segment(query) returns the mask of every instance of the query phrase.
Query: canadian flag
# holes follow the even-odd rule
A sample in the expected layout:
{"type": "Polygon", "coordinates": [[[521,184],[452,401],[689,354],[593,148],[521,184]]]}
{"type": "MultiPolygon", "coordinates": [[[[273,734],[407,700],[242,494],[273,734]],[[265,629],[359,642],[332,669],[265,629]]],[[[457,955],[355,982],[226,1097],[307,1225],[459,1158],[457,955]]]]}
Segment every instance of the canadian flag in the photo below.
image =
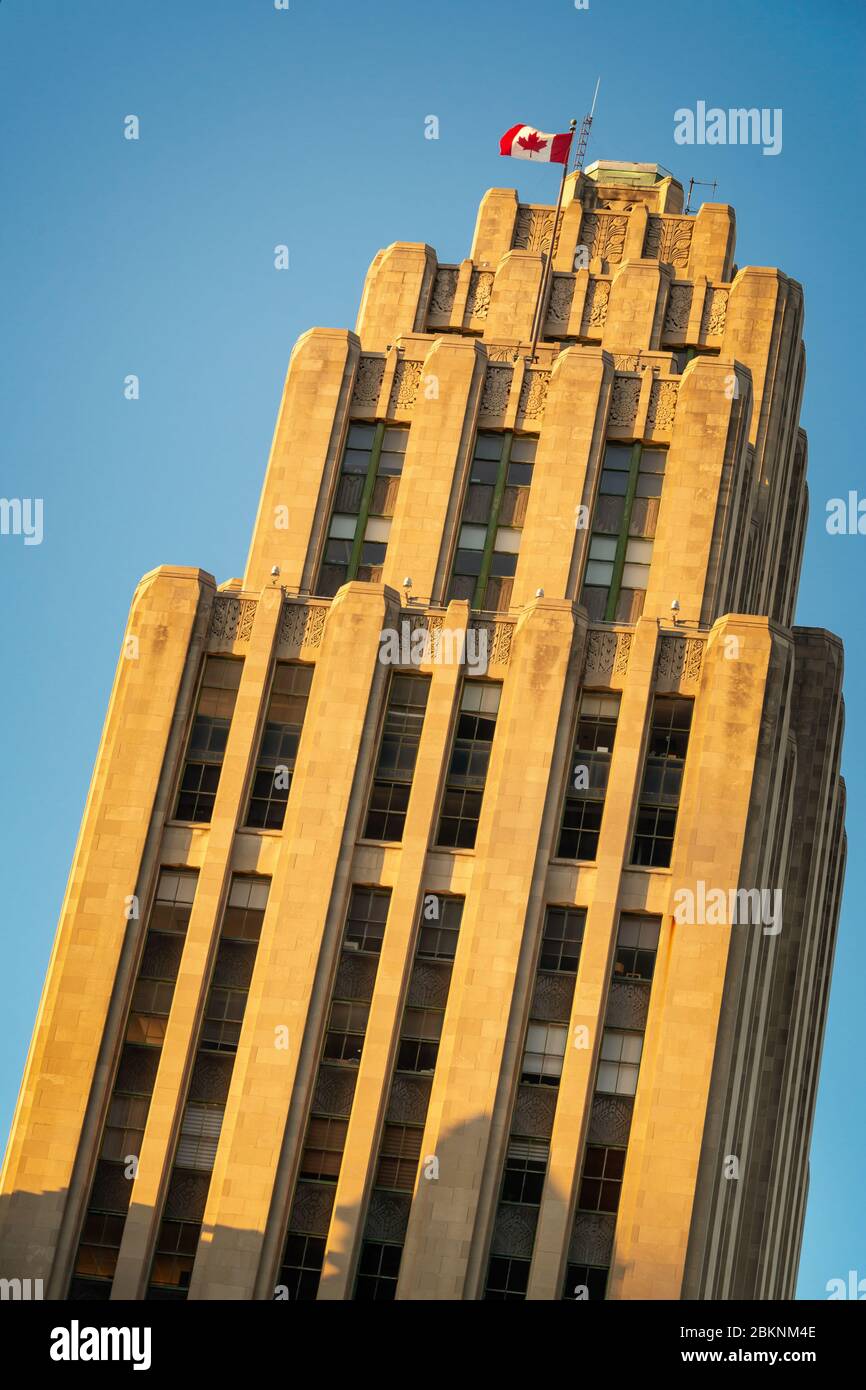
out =
{"type": "Polygon", "coordinates": [[[526,125],[518,124],[509,129],[500,140],[500,155],[543,162],[567,163],[572,139],[571,133],[559,134],[548,134],[526,125]]]}

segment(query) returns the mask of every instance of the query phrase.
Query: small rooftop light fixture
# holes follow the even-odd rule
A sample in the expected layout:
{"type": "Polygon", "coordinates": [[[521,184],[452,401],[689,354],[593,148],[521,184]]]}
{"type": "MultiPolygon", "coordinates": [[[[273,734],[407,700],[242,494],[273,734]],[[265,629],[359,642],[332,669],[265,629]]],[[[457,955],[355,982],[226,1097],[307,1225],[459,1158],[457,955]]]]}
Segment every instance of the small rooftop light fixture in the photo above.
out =
{"type": "Polygon", "coordinates": [[[544,597],[544,588],[538,588],[535,592],[535,597],[540,598],[544,597]]]}
{"type": "Polygon", "coordinates": [[[674,625],[677,625],[678,620],[677,615],[680,610],[680,604],[678,599],[674,598],[671,603],[672,618],[674,625]]]}

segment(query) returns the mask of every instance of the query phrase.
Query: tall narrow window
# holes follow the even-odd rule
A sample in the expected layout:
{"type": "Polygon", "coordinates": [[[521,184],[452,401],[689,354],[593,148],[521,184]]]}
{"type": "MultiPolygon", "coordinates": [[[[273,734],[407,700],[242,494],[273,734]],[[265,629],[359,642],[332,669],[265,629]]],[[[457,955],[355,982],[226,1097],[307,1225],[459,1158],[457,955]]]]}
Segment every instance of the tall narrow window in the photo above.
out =
{"type": "Polygon", "coordinates": [[[596,855],[621,697],[617,694],[598,694],[587,692],[581,696],[578,722],[565,799],[557,853],[560,858],[594,860],[596,855]]]}
{"type": "Polygon", "coordinates": [[[487,1301],[523,1300],[526,1295],[535,1230],[547,1172],[551,1136],[586,915],[583,909],[552,905],[546,910],[538,967],[526,1035],[521,1080],[511,1124],[484,1295],[487,1301]],[[539,1093],[539,1085],[549,1089],[539,1093]]]}
{"type": "Polygon", "coordinates": [[[430,677],[395,673],[391,680],[380,747],[364,832],[365,838],[386,841],[400,841],[402,837],[430,685],[430,677]]]}
{"type": "Polygon", "coordinates": [[[635,623],[641,615],[648,581],[666,460],[666,452],[635,445],[607,444],[593,519],[588,556],[581,599],[592,621],[635,623]]]}
{"type": "Polygon", "coordinates": [[[163,869],[160,873],[134,989],[120,1061],[104,1127],[97,1165],[69,1294],[72,1300],[105,1300],[109,1298],[160,1055],[197,882],[197,871],[163,869]]]}
{"type": "Polygon", "coordinates": [[[670,867],[684,764],[689,740],[693,701],[671,696],[655,696],[643,780],[640,796],[631,859],[632,864],[659,867],[670,867]]]}
{"type": "Polygon", "coordinates": [[[357,422],[350,425],[316,592],[324,596],[333,596],[342,585],[353,579],[378,582],[381,576],[408,438],[409,427],[357,422]]]}
{"type": "Polygon", "coordinates": [[[210,822],[241,676],[242,661],[218,657],[207,657],[205,664],[175,811],[176,819],[204,823],[210,822]]]}
{"type": "Polygon", "coordinates": [[[313,666],[295,663],[277,663],[256,765],[246,821],[248,827],[277,830],[282,827],[312,680],[313,666]]]}
{"type": "Polygon", "coordinates": [[[299,1171],[275,1296],[297,1302],[316,1299],[325,1251],[325,1238],[341,1166],[358,1069],[361,1058],[392,890],[355,885],[352,890],[343,936],[343,945],[327,1016],[325,1036],[301,1155],[299,1171]]]}
{"type": "Polygon", "coordinates": [[[448,599],[468,598],[474,610],[507,611],[510,604],[537,445],[537,437],[480,431],[476,439],[448,599]]]}
{"type": "Polygon", "coordinates": [[[354,1296],[358,1301],[392,1301],[396,1294],[404,1238],[420,1160],[425,1123],[463,909],[463,898],[425,893],[414,961],[401,1023],[398,1046],[357,1273],[354,1296]]]}
{"type": "Polygon", "coordinates": [[[562,1292],[563,1299],[604,1300],[624,1173],[629,1133],[642,1053],[661,923],[661,918],[639,913],[620,915],[616,946],[596,1076],[595,1092],[589,1118],[570,1248],[570,1257],[562,1292]]]}
{"type": "Polygon", "coordinates": [[[148,1301],[184,1300],[188,1292],[215,1158],[270,885],[270,879],[235,875],[232,879],[220,929],[220,936],[191,1078],[151,1269],[148,1301]]]}
{"type": "Polygon", "coordinates": [[[447,776],[436,843],[441,847],[474,848],[501,693],[500,685],[482,681],[465,681],[462,691],[460,709],[447,776]]]}

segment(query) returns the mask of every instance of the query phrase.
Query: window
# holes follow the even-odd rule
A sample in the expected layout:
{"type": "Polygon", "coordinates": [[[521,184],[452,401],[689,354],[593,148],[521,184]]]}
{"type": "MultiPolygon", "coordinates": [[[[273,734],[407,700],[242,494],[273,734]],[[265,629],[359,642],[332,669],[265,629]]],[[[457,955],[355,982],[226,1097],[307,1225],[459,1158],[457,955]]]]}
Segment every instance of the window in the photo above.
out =
{"type": "Polygon", "coordinates": [[[648,582],[666,459],[665,451],[644,448],[640,445],[607,444],[594,514],[581,600],[593,621],[635,623],[641,614],[648,582]]]}
{"type": "Polygon", "coordinates": [[[406,1007],[404,1013],[396,1064],[397,1071],[422,1072],[432,1073],[435,1069],[444,1014],[441,1010],[406,1007]]]}
{"type": "Polygon", "coordinates": [[[561,858],[592,860],[596,858],[597,848],[619,711],[620,698],[619,694],[599,694],[586,692],[581,696],[577,727],[563,811],[557,854],[561,858]]]}
{"type": "Polygon", "coordinates": [[[500,685],[482,681],[466,681],[463,687],[460,708],[446,781],[436,843],[441,847],[470,848],[474,847],[501,694],[500,685]]]}
{"type": "Polygon", "coordinates": [[[522,1069],[522,1081],[534,1084],[558,1086],[561,1075],[567,1035],[567,1026],[534,1021],[529,1022],[522,1069]]]}
{"type": "MultiPolygon", "coordinates": [[[[336,1184],[339,1178],[358,1065],[362,1055],[372,995],[392,890],[355,886],[351,890],[335,989],[332,995],[311,1111],[307,1121],[298,1179],[305,1183],[336,1184]],[[336,992],[342,987],[343,998],[336,992]]],[[[324,1254],[325,1240],[314,1242],[303,1226],[310,1214],[301,1203],[293,1208],[293,1221],[287,1234],[280,1280],[287,1288],[290,1301],[316,1299],[324,1254]]]]}
{"type": "Polygon", "coordinates": [[[187,1104],[183,1117],[179,1142],[175,1162],[178,1167],[209,1172],[213,1169],[224,1113],[223,1107],[187,1104]]]}
{"type": "Polygon", "coordinates": [[[369,1013],[369,1003],[334,1000],[331,1005],[323,1053],[325,1060],[348,1062],[357,1065],[360,1061],[369,1013]]]}
{"type": "Polygon", "coordinates": [[[210,823],[230,726],[241,676],[242,661],[208,656],[205,664],[176,805],[175,818],[193,822],[210,823]]]}
{"type": "MultiPolygon", "coordinates": [[[[374,1190],[393,1194],[386,1200],[391,1211],[388,1233],[393,1238],[385,1245],[365,1238],[353,1297],[360,1300],[394,1299],[408,1214],[408,1202],[394,1202],[393,1193],[412,1193],[418,1169],[431,1084],[418,1079],[423,1075],[433,1077],[463,906],[463,898],[426,893],[422,895],[420,927],[401,1025],[397,1056],[391,1080],[385,1123],[378,1153],[374,1190]],[[416,984],[423,999],[431,1001],[429,1008],[417,1004],[416,984]],[[416,1073],[411,1082],[400,1071],[416,1073]]],[[[373,1211],[367,1216],[366,1236],[379,1228],[373,1211]]]]}
{"type": "Polygon", "coordinates": [[[423,1127],[396,1124],[386,1124],[383,1133],[375,1182],[376,1188],[412,1191],[420,1159],[423,1134],[423,1127]]]}
{"type": "Polygon", "coordinates": [[[526,1259],[518,1259],[493,1256],[490,1261],[488,1273],[487,1285],[484,1296],[485,1300],[516,1301],[524,1301],[528,1285],[530,1266],[530,1261],[526,1259]]]}
{"type": "MultiPolygon", "coordinates": [[[[151,1271],[147,1299],[184,1299],[187,1294],[224,1115],[224,1104],[189,1098],[188,1093],[164,1209],[171,1214],[163,1217],[151,1271]]],[[[206,1073],[214,1074],[215,1053],[235,1053],[239,1038],[271,881],[257,876],[233,875],[222,917],[219,940],[198,1045],[196,1062],[206,1058],[206,1073]]],[[[227,1094],[234,1056],[218,1064],[221,1086],[227,1094]]],[[[193,1071],[193,1082],[203,1074],[197,1065],[193,1071]]]]}
{"type": "Polygon", "coordinates": [[[468,598],[473,609],[507,611],[510,605],[537,446],[536,437],[482,431],[478,433],[470,468],[470,478],[464,505],[448,599],[468,598]]]}
{"type": "Polygon", "coordinates": [[[360,1301],[393,1301],[395,1297],[402,1252],[402,1245],[391,1245],[365,1240],[362,1246],[355,1292],[355,1298],[360,1301]]]}
{"type": "Polygon", "coordinates": [[[396,674],[392,676],[373,786],[364,833],[365,838],[386,841],[401,841],[430,686],[429,676],[396,674]]]}
{"type": "Polygon", "coordinates": [[[280,1284],[286,1289],[289,1301],[294,1301],[315,1299],[317,1292],[324,1260],[325,1238],[301,1234],[290,1233],[287,1239],[279,1279],[280,1284]]]}
{"type": "Polygon", "coordinates": [[[549,1144],[543,1140],[512,1135],[508,1146],[501,1198],[503,1202],[536,1205],[540,1204],[549,1153],[549,1144]]]}
{"type": "Polygon", "coordinates": [[[300,1166],[300,1177],[304,1179],[324,1181],[336,1183],[339,1174],[348,1126],[347,1119],[313,1116],[310,1120],[300,1166]]]}
{"type": "Polygon", "coordinates": [[[352,892],[344,934],[344,948],[376,954],[380,953],[390,899],[390,889],[385,890],[355,887],[352,892]]]}
{"type": "Polygon", "coordinates": [[[132,1188],[128,1160],[139,1157],[156,1072],[197,883],[197,870],[160,870],[127,1022],[125,1042],[107,1113],[98,1162],[69,1294],[70,1299],[108,1298],[122,1236],[132,1188]]]}
{"type": "Polygon", "coordinates": [[[452,961],[455,957],[464,901],[462,897],[429,894],[424,896],[419,941],[416,954],[420,958],[452,961]]]}
{"type": "Polygon", "coordinates": [[[539,971],[570,973],[577,971],[585,924],[586,914],[584,909],[549,906],[546,911],[539,963],[539,971]]]}
{"type": "Polygon", "coordinates": [[[693,704],[691,700],[668,696],[655,696],[631,857],[631,864],[658,867],[670,867],[684,763],[688,746],[693,704]]]}
{"type": "Polygon", "coordinates": [[[635,915],[624,915],[620,918],[613,972],[614,979],[652,980],[657,951],[660,929],[660,918],[635,915]]]}
{"type": "Polygon", "coordinates": [[[569,1264],[567,1268],[563,1293],[563,1300],[603,1301],[605,1297],[609,1268],[574,1264],[569,1264]]]}
{"type": "Polygon", "coordinates": [[[626,1153],[625,1148],[614,1148],[589,1145],[586,1150],[578,1202],[579,1209],[585,1211],[614,1213],[618,1210],[626,1153]]]}
{"type": "Polygon", "coordinates": [[[596,1087],[598,1093],[634,1096],[636,1091],[637,1081],[644,1039],[641,1034],[606,1028],[603,1034],[596,1087]]]}
{"type": "Polygon", "coordinates": [[[351,579],[380,582],[408,437],[408,427],[356,422],[350,424],[316,593],[329,597],[351,579]]]}
{"type": "Polygon", "coordinates": [[[189,1288],[201,1228],[200,1223],[169,1220],[164,1220],[161,1224],[151,1272],[151,1287],[148,1291],[148,1298],[156,1297],[163,1298],[170,1297],[185,1298],[189,1288]]]}
{"type": "Polygon", "coordinates": [[[313,671],[312,666],[293,663],[277,663],[267,713],[257,760],[246,820],[247,828],[278,829],[282,828],[301,733],[306,712],[313,671]]]}

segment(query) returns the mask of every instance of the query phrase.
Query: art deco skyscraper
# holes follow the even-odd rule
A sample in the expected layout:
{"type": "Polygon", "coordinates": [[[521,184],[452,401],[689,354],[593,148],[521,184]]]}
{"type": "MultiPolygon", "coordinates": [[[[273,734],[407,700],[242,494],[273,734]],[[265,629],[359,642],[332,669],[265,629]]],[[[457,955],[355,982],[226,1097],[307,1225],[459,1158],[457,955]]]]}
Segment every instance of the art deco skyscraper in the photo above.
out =
{"type": "Polygon", "coordinates": [[[377,255],[367,277],[356,331],[312,329],[294,347],[245,576],[219,586],[200,569],[154,569],[136,590],[5,1163],[0,1208],[3,1275],[42,1279],[51,1298],[346,1299],[773,1298],[793,1295],[808,1183],[808,1156],[845,853],[840,642],[826,631],[792,627],[807,511],[801,287],[776,269],[734,266],[734,211],[717,203],[684,215],[681,186],[657,165],[600,163],[568,180],[539,352],[528,361],[531,327],[554,214],[498,188],[482,199],[470,260],[442,266],[428,245],[397,243],[377,255]]]}

